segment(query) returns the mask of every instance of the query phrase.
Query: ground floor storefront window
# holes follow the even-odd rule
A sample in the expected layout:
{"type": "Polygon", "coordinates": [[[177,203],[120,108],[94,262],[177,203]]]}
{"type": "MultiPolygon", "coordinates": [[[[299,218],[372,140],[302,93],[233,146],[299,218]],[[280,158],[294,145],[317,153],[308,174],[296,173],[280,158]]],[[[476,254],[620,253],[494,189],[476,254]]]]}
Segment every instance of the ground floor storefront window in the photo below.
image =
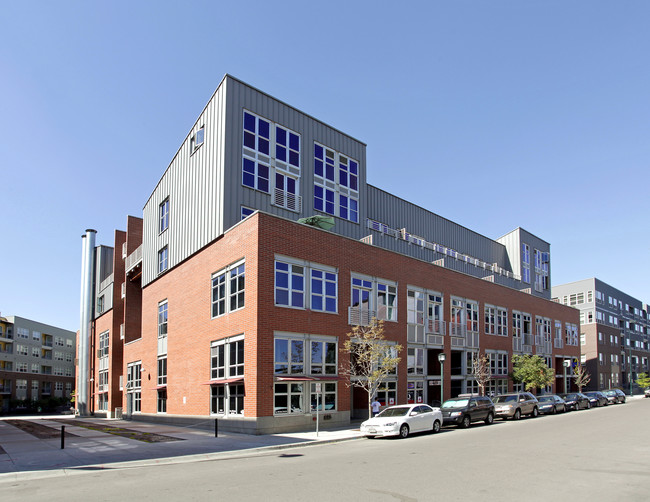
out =
{"type": "Polygon", "coordinates": [[[211,414],[234,415],[244,415],[244,407],[245,387],[243,383],[237,384],[220,384],[212,385],[211,390],[211,414]]]}

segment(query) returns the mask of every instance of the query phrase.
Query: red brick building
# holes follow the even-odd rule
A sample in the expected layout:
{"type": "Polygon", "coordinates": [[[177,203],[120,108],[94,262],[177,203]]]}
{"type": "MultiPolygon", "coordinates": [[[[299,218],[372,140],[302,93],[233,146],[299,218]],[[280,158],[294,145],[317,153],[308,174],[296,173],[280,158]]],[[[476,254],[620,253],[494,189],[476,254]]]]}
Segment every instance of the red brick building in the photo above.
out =
{"type": "Polygon", "coordinates": [[[320,382],[323,418],[326,424],[345,424],[367,412],[367,396],[351,387],[340,371],[348,356],[340,348],[354,324],[367,324],[373,316],[383,319],[387,338],[403,347],[397,373],[387,381],[377,396],[384,405],[409,401],[433,403],[441,397],[439,353],[446,354],[442,382],[443,397],[479,391],[471,373],[471,358],[484,353],[489,357],[493,375],[488,391],[496,393],[512,390],[512,354],[541,354],[558,375],[550,391],[564,389],[562,359],[578,357],[578,310],[550,301],[550,244],[520,228],[494,241],[365,183],[365,144],[226,75],[146,203],[142,220],[130,217],[126,233],[116,232],[115,248],[124,250],[105,270],[97,299],[111,292],[112,308],[94,317],[94,341],[106,363],[95,360],[106,386],[92,386],[91,411],[177,421],[208,422],[217,416],[228,429],[262,433],[310,428],[317,406],[316,388],[320,382]],[[329,231],[295,221],[302,217],[315,215],[330,216],[334,224],[329,231]],[[106,350],[97,336],[109,340],[106,350]]]}

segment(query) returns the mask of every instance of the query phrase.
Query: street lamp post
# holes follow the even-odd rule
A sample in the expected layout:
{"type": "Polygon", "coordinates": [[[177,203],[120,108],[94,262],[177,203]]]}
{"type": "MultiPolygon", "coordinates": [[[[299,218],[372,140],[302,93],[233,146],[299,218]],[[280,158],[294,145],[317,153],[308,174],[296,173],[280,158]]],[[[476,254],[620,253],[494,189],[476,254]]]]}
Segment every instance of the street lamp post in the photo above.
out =
{"type": "Polygon", "coordinates": [[[568,393],[567,386],[567,370],[571,365],[571,360],[569,359],[564,359],[563,361],[564,375],[564,393],[566,394],[568,393]]]}
{"type": "Polygon", "coordinates": [[[441,371],[440,386],[441,406],[444,401],[444,362],[446,358],[446,355],[442,352],[438,354],[438,359],[440,363],[441,371]]]}

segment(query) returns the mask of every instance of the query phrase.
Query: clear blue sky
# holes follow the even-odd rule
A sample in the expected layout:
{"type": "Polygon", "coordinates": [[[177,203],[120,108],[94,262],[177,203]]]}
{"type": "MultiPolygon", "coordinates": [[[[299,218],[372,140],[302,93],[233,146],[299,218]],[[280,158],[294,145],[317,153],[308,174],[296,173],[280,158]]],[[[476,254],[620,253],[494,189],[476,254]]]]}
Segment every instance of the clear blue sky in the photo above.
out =
{"type": "Polygon", "coordinates": [[[595,276],[644,301],[650,302],[648,207],[650,139],[650,1],[604,1],[381,1],[277,2],[257,1],[3,2],[0,29],[0,311],[76,330],[79,323],[81,235],[86,228],[98,229],[98,243],[112,245],[114,229],[125,229],[127,214],[142,216],[142,207],[195,120],[226,72],[367,143],[368,181],[494,239],[519,226],[551,242],[553,284],[595,276]]]}

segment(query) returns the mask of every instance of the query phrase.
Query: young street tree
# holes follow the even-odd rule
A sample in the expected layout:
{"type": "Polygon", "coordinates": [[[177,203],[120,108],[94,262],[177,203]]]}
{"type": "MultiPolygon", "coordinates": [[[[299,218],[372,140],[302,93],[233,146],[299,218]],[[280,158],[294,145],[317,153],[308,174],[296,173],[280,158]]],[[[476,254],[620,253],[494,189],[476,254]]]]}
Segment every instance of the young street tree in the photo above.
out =
{"type": "Polygon", "coordinates": [[[639,373],[636,382],[639,386],[643,389],[650,387],[650,378],[647,373],[639,373]]]}
{"type": "Polygon", "coordinates": [[[582,392],[582,388],[588,385],[590,381],[590,375],[587,371],[585,367],[580,365],[577,365],[574,370],[574,374],[573,376],[575,383],[578,388],[578,392],[582,392]]]}
{"type": "Polygon", "coordinates": [[[547,366],[543,358],[536,355],[516,355],[512,357],[513,367],[513,371],[512,375],[514,380],[525,384],[525,389],[528,391],[545,387],[551,384],[555,379],[555,372],[547,366]]]}
{"type": "Polygon", "coordinates": [[[485,388],[492,377],[489,359],[486,355],[477,355],[472,360],[472,373],[479,387],[480,396],[485,396],[485,388]]]}
{"type": "Polygon", "coordinates": [[[367,392],[369,417],[371,415],[371,403],[379,388],[388,376],[395,373],[400,359],[397,355],[401,350],[401,346],[390,343],[385,337],[383,325],[383,321],[373,318],[368,326],[354,326],[345,341],[341,350],[349,355],[347,362],[341,364],[341,374],[348,377],[349,386],[361,388],[367,392]]]}

